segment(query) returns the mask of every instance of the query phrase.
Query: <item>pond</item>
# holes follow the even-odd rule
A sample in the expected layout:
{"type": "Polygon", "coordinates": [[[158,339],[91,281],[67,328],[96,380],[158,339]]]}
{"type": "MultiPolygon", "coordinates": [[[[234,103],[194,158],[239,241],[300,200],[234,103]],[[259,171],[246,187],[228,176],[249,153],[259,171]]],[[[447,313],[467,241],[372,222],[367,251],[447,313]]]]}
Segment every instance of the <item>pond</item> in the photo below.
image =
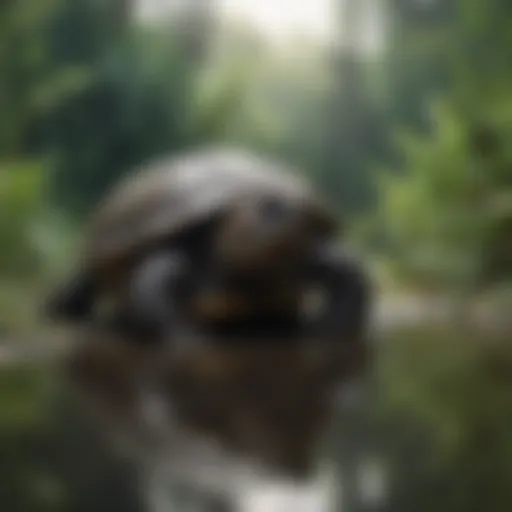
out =
{"type": "MultiPolygon", "coordinates": [[[[344,510],[355,511],[404,512],[441,511],[510,512],[512,505],[512,339],[483,339],[471,333],[447,329],[410,329],[388,335],[377,346],[371,385],[371,399],[355,412],[345,414],[339,421],[339,433],[332,447],[332,454],[340,461],[345,503],[344,510]]],[[[46,363],[5,364],[0,370],[0,502],[2,509],[11,512],[105,512],[110,511],[137,512],[142,510],[135,469],[109,455],[109,450],[87,422],[73,406],[53,368],[46,363]]]]}

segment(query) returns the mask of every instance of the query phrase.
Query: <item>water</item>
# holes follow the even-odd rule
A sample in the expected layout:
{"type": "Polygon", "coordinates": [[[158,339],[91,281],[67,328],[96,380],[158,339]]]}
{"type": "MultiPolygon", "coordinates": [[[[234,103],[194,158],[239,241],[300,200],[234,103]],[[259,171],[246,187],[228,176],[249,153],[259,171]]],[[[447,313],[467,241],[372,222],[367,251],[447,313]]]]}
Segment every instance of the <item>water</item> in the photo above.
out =
{"type": "MultiPolygon", "coordinates": [[[[367,408],[357,414],[352,411],[340,416],[328,452],[338,463],[337,474],[301,490],[288,483],[258,482],[239,493],[238,504],[240,512],[255,512],[265,506],[265,512],[293,510],[311,512],[324,512],[334,489],[338,491],[339,509],[345,512],[426,512],[507,511],[512,509],[510,461],[512,457],[512,349],[509,335],[499,339],[466,330],[443,328],[409,329],[387,335],[376,347],[376,361],[374,369],[375,396],[367,408]]],[[[151,488],[149,479],[139,480],[141,469],[113,456],[108,447],[67,398],[58,376],[49,365],[26,362],[18,365],[10,360],[0,369],[0,500],[3,509],[13,512],[65,512],[106,511],[141,512],[147,509],[147,490],[154,498],[151,512],[185,511],[184,504],[176,505],[179,492],[168,479],[151,488]]],[[[197,495],[190,506],[204,509],[205,500],[197,495]]]]}

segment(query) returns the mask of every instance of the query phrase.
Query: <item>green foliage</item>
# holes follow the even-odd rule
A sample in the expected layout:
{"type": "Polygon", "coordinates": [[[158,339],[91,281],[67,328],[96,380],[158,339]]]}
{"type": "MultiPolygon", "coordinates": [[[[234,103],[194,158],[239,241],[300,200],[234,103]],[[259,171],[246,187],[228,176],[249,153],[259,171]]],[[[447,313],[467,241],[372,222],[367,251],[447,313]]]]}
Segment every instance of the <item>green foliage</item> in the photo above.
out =
{"type": "Polygon", "coordinates": [[[246,91],[252,77],[251,70],[246,63],[238,63],[228,67],[214,70],[208,69],[203,73],[199,82],[195,106],[192,112],[191,126],[190,131],[199,138],[216,142],[230,139],[233,119],[244,106],[246,98],[246,91]]]}
{"type": "Polygon", "coordinates": [[[2,114],[0,118],[0,155],[11,157],[28,150],[36,116],[31,104],[47,64],[46,53],[46,43],[42,31],[55,3],[53,0],[43,0],[36,4],[28,0],[22,0],[18,2],[2,2],[0,9],[0,110],[2,114]]]}
{"type": "Polygon", "coordinates": [[[40,274],[57,258],[56,265],[61,265],[63,260],[58,260],[59,256],[73,248],[73,236],[68,222],[56,212],[52,213],[47,203],[47,183],[45,170],[47,167],[43,163],[24,161],[0,164],[0,242],[2,249],[0,256],[0,274],[2,281],[8,278],[19,279],[32,279],[40,274]]]}
{"type": "Polygon", "coordinates": [[[402,273],[418,279],[446,285],[474,284],[503,278],[512,270],[500,251],[509,251],[510,213],[507,209],[511,196],[512,161],[505,141],[512,127],[512,116],[505,100],[495,102],[501,106],[500,111],[488,107],[479,117],[486,120],[477,124],[446,104],[437,104],[433,111],[433,133],[428,136],[413,136],[408,131],[399,139],[406,171],[396,175],[384,175],[382,181],[383,200],[379,217],[384,224],[389,249],[396,265],[402,273]],[[490,152],[483,155],[474,134],[484,125],[487,134],[496,139],[490,152]]]}
{"type": "MultiPolygon", "coordinates": [[[[191,145],[221,139],[225,136],[226,126],[232,114],[239,106],[248,77],[246,71],[231,73],[229,69],[211,98],[198,97],[201,76],[196,68],[199,61],[189,62],[184,45],[190,36],[173,25],[165,30],[140,28],[128,26],[118,38],[107,38],[104,33],[113,21],[100,6],[84,1],[77,3],[88,8],[87,15],[78,16],[76,9],[61,10],[57,13],[55,23],[75,26],[74,33],[66,32],[72,50],[62,51],[62,44],[54,44],[51,58],[65,68],[80,63],[83,75],[71,75],[64,95],[51,82],[48,96],[59,99],[46,113],[44,147],[53,153],[55,161],[52,177],[54,199],[67,210],[81,216],[94,207],[99,199],[118,179],[138,165],[163,153],[170,153],[191,145]],[[89,23],[96,29],[88,30],[89,23]]],[[[201,37],[204,43],[208,41],[209,33],[205,32],[201,37]]],[[[52,24],[52,35],[58,32],[52,24]]]]}
{"type": "Polygon", "coordinates": [[[45,152],[50,151],[54,158],[52,177],[54,196],[60,204],[73,213],[86,213],[97,201],[100,195],[131,167],[153,155],[182,143],[177,126],[179,100],[175,98],[177,86],[173,82],[174,76],[165,75],[170,65],[160,58],[169,51],[168,45],[160,45],[159,54],[152,56],[155,46],[151,46],[146,38],[128,34],[128,27],[122,32],[113,29],[119,24],[101,4],[88,1],[74,1],[56,11],[49,28],[48,38],[52,43],[50,57],[57,69],[72,69],[66,76],[67,80],[51,82],[45,96],[57,99],[46,112],[42,142],[45,152]],[[64,95],[61,86],[66,87],[64,95]]]}
{"type": "Polygon", "coordinates": [[[47,203],[46,168],[42,163],[26,161],[3,162],[0,168],[0,250],[0,332],[7,336],[32,334],[37,330],[39,307],[37,303],[40,289],[44,287],[56,272],[60,274],[72,256],[75,244],[69,224],[59,214],[51,212],[47,203]]]}
{"type": "Polygon", "coordinates": [[[4,279],[9,276],[14,277],[27,277],[36,275],[39,271],[39,253],[33,242],[31,230],[34,221],[40,213],[42,205],[43,179],[41,168],[38,164],[21,162],[23,163],[4,164],[0,168],[0,242],[2,249],[0,256],[0,274],[4,279]]]}

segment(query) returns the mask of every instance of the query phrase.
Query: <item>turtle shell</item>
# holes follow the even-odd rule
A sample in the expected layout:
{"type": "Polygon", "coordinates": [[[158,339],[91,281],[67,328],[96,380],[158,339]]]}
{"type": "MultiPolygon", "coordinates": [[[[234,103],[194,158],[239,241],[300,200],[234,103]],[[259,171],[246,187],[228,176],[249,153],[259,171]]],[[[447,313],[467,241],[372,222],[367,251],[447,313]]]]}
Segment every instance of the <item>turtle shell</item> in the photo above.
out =
{"type": "Polygon", "coordinates": [[[236,202],[242,201],[246,198],[256,199],[278,194],[300,204],[302,208],[310,210],[320,222],[321,226],[330,230],[335,228],[334,218],[306,180],[290,170],[249,153],[236,150],[210,149],[161,160],[143,168],[131,175],[101,204],[92,219],[85,249],[88,264],[95,267],[104,268],[117,261],[122,261],[164,239],[171,241],[175,237],[228,209],[236,202]]]}

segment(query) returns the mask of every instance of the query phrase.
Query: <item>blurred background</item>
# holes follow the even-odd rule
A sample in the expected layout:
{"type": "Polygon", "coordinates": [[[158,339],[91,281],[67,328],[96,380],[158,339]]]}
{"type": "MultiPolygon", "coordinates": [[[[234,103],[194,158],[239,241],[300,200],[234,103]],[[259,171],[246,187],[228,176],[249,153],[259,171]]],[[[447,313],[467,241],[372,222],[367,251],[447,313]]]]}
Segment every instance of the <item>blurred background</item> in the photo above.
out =
{"type": "Polygon", "coordinates": [[[376,281],[374,396],[372,406],[344,418],[344,431],[333,449],[344,469],[345,511],[496,512],[512,510],[512,72],[512,2],[506,0],[40,0],[3,0],[0,5],[0,508],[7,512],[141,511],[132,469],[115,460],[73,406],[48,361],[59,337],[38,318],[38,304],[43,292],[75,261],[83,222],[100,197],[124,174],[151,157],[208,143],[240,144],[297,165],[333,203],[349,228],[349,240],[367,261],[376,281]]]}

